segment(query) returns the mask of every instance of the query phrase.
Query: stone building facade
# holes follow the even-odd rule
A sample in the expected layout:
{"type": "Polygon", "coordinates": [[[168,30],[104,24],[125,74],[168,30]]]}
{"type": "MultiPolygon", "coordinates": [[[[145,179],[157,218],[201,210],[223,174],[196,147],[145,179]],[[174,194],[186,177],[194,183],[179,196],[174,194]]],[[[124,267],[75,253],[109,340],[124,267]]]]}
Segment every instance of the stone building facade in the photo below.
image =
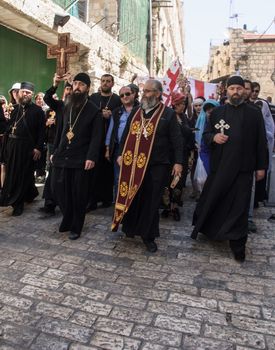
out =
{"type": "Polygon", "coordinates": [[[210,57],[207,71],[200,77],[204,80],[217,82],[224,79],[230,75],[239,72],[241,76],[250,80],[259,82],[261,86],[261,91],[260,96],[264,98],[271,96],[275,102],[275,85],[271,78],[272,75],[275,71],[275,35],[261,35],[242,29],[230,29],[230,33],[229,40],[224,42],[223,45],[217,46],[213,46],[210,51],[210,57]]]}
{"type": "Polygon", "coordinates": [[[156,0],[152,2],[152,52],[151,52],[153,59],[152,70],[155,75],[163,76],[165,73],[171,61],[178,57],[183,64],[184,58],[184,34],[183,11],[183,1],[179,0],[162,1],[156,0]]]}
{"type": "MultiPolygon", "coordinates": [[[[134,75],[141,76],[162,76],[170,65],[171,61],[177,57],[183,62],[184,37],[183,32],[183,0],[169,0],[165,1],[153,0],[88,0],[76,2],[69,0],[0,0],[0,29],[8,28],[13,33],[18,33],[25,38],[32,38],[34,47],[37,42],[46,50],[48,45],[53,45],[57,43],[58,33],[70,33],[71,40],[80,44],[79,56],[70,59],[70,72],[86,71],[93,79],[92,91],[97,90],[102,74],[107,72],[115,76],[116,91],[121,86],[129,83],[134,75]],[[67,15],[68,11],[72,15],[69,20],[63,27],[54,25],[54,18],[56,14],[67,15]]],[[[44,89],[46,83],[43,74],[43,64],[39,65],[33,64],[41,70],[40,75],[40,80],[35,76],[35,69],[32,70],[29,79],[40,81],[42,79],[43,84],[38,83],[38,89],[44,89]]],[[[19,77],[12,75],[12,68],[8,81],[0,82],[0,93],[5,92],[12,81],[17,81],[19,77]]],[[[9,69],[9,54],[2,41],[1,55],[5,56],[6,67],[1,67],[1,71],[9,69]]],[[[21,65],[20,52],[12,65],[21,65]]],[[[19,39],[5,44],[16,46],[19,39]]]]}

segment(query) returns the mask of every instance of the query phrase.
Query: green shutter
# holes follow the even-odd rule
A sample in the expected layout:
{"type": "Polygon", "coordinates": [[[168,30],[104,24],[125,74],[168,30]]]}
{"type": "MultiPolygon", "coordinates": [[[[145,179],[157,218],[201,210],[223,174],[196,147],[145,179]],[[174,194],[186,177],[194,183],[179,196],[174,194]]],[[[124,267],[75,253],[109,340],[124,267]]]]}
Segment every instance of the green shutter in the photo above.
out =
{"type": "Polygon", "coordinates": [[[10,30],[3,26],[0,26],[0,50],[1,54],[0,67],[1,74],[0,85],[0,94],[5,95],[8,99],[8,91],[14,82],[29,81],[35,83],[35,92],[44,91],[52,85],[52,80],[56,67],[56,59],[47,59],[47,46],[11,30],[10,30]]]}
{"type": "Polygon", "coordinates": [[[149,17],[149,0],[120,0],[119,13],[119,20],[120,24],[119,31],[119,41],[125,44],[134,55],[139,57],[146,64],[147,44],[148,25],[149,17]]]}

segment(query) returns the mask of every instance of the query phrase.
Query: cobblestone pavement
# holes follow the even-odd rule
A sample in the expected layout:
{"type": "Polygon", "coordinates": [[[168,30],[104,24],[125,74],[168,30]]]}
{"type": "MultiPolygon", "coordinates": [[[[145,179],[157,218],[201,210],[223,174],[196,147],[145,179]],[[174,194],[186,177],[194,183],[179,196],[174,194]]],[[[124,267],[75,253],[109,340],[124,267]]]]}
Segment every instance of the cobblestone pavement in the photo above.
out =
{"type": "Polygon", "coordinates": [[[233,260],[227,244],[209,242],[202,238],[193,242],[189,237],[191,230],[190,225],[194,202],[186,201],[182,210],[183,218],[179,224],[169,219],[161,221],[161,237],[158,241],[159,251],[154,254],[147,253],[140,239],[127,239],[119,232],[115,234],[109,231],[112,210],[101,209],[87,215],[84,232],[80,239],[72,242],[63,234],[58,233],[60,215],[48,220],[41,219],[37,210],[43,201],[39,200],[27,207],[22,217],[10,217],[11,209],[1,209],[0,218],[0,350],[93,350],[97,349],[126,350],[173,350],[177,349],[200,350],[226,350],[275,349],[275,225],[266,220],[272,210],[263,207],[258,209],[255,220],[258,227],[258,233],[249,235],[246,263],[241,264],[233,260]]]}

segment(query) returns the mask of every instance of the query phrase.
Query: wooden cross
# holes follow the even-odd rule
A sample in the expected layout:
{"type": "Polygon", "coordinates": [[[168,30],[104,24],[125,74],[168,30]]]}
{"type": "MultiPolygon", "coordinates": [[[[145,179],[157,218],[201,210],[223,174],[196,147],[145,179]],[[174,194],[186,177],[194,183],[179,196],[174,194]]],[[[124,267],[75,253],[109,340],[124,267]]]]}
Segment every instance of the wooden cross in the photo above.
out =
{"type": "Polygon", "coordinates": [[[228,130],[230,127],[230,125],[226,124],[224,120],[222,118],[215,126],[216,129],[220,129],[220,131],[223,135],[224,133],[224,129],[228,130]]]}
{"type": "Polygon", "coordinates": [[[70,33],[61,33],[63,34],[58,34],[58,45],[48,46],[47,51],[47,58],[55,58],[57,59],[56,64],[56,72],[59,76],[63,76],[64,75],[68,72],[69,66],[69,57],[70,57],[77,54],[79,50],[79,44],[74,43],[70,43],[70,33]]]}

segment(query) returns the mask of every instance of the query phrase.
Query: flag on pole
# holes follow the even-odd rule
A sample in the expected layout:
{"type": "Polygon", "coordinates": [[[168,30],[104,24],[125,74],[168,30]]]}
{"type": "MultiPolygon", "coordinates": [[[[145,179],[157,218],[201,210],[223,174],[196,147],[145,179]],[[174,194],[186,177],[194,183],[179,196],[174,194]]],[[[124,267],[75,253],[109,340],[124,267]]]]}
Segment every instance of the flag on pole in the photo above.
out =
{"type": "Polygon", "coordinates": [[[177,89],[177,80],[181,72],[181,65],[178,59],[174,60],[176,61],[173,61],[170,67],[167,71],[165,76],[161,79],[160,80],[163,86],[163,102],[165,105],[169,106],[171,102],[171,93],[177,89]]]}
{"type": "Polygon", "coordinates": [[[189,83],[190,81],[191,93],[194,99],[195,98],[199,96],[203,96],[206,99],[215,99],[216,97],[217,89],[217,85],[213,83],[210,83],[202,81],[197,80],[192,78],[188,78],[189,83]]]}

